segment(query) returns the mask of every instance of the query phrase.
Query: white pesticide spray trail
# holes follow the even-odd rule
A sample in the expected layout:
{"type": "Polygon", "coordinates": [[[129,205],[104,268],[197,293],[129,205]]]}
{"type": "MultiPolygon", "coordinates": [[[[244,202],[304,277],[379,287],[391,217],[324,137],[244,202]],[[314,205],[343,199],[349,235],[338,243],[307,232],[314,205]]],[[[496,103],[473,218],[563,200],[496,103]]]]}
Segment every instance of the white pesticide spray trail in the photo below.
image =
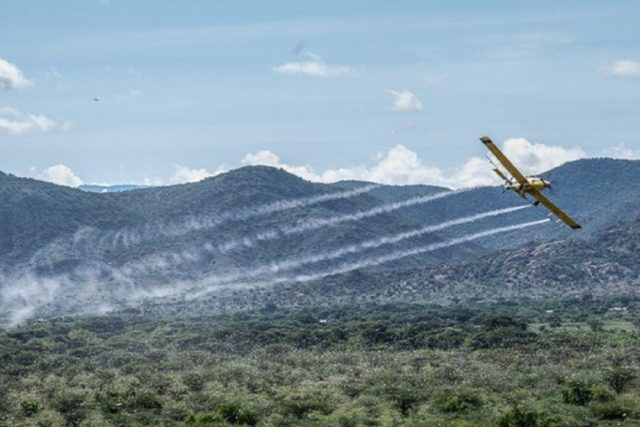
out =
{"type": "Polygon", "coordinates": [[[218,249],[225,252],[244,246],[251,247],[261,241],[269,240],[273,240],[284,236],[296,234],[325,227],[331,227],[346,222],[356,221],[416,205],[428,203],[449,196],[471,190],[469,189],[452,191],[444,191],[432,195],[412,197],[403,201],[385,204],[371,209],[350,214],[335,216],[327,218],[321,218],[309,220],[290,226],[280,227],[276,229],[267,231],[243,238],[234,239],[222,244],[218,245],[218,249]]]}
{"type": "MultiPolygon", "coordinates": [[[[215,292],[230,289],[267,287],[283,283],[294,283],[307,282],[397,260],[406,257],[433,251],[489,236],[549,222],[549,219],[536,221],[492,229],[448,240],[410,249],[397,251],[387,254],[344,263],[334,268],[314,273],[274,277],[273,279],[253,282],[245,278],[220,284],[204,279],[196,281],[173,282],[167,286],[146,288],[140,285],[136,278],[100,264],[73,273],[73,277],[66,275],[60,277],[48,278],[26,275],[16,282],[9,277],[0,276],[0,282],[17,284],[0,288],[0,328],[3,322],[13,326],[35,315],[41,308],[53,303],[63,303],[63,298],[71,299],[76,305],[70,308],[78,313],[87,313],[109,311],[120,306],[123,302],[127,304],[139,303],[145,300],[154,300],[172,297],[193,300],[215,292]],[[104,273],[109,273],[113,280],[105,280],[104,273]],[[79,292],[77,285],[79,279],[83,284],[79,292]]],[[[405,233],[364,242],[354,246],[364,248],[375,247],[394,242],[411,235],[410,231],[405,233]]],[[[319,261],[319,255],[284,262],[280,266],[280,271],[293,268],[297,265],[319,261]]],[[[472,217],[494,214],[499,215],[492,211],[431,226],[432,230],[471,221],[472,217]]],[[[339,250],[344,254],[358,251],[356,248],[348,247],[324,254],[329,259],[338,256],[339,250]]],[[[505,209],[514,211],[517,207],[505,209]]]]}
{"type": "Polygon", "coordinates": [[[379,188],[381,184],[368,184],[351,190],[337,191],[294,199],[284,200],[279,200],[269,203],[253,207],[242,208],[228,211],[205,218],[188,218],[181,222],[177,223],[162,224],[161,226],[153,225],[146,226],[143,233],[133,234],[125,231],[115,232],[111,238],[113,242],[121,242],[126,246],[137,243],[143,240],[155,237],[159,234],[166,236],[176,236],[203,229],[216,227],[231,221],[244,221],[256,217],[298,208],[306,207],[329,201],[352,198],[379,188]]]}
{"type": "Polygon", "coordinates": [[[214,228],[233,221],[243,221],[256,217],[298,208],[306,207],[325,202],[352,198],[364,194],[382,186],[378,184],[368,184],[357,188],[343,191],[336,191],[293,199],[276,201],[253,207],[234,209],[210,216],[204,217],[187,217],[180,221],[150,223],[140,228],[128,228],[112,231],[104,231],[91,227],[82,227],[72,234],[60,237],[38,251],[35,258],[44,259],[52,256],[56,258],[64,257],[70,252],[98,254],[118,248],[127,248],[160,237],[173,237],[204,229],[214,228]]]}
{"type": "Polygon", "coordinates": [[[507,226],[491,229],[452,239],[447,241],[436,243],[390,254],[368,259],[353,263],[348,263],[336,268],[331,271],[307,275],[300,275],[295,277],[295,282],[304,282],[316,280],[325,277],[336,274],[341,274],[367,267],[375,266],[407,257],[437,250],[468,242],[501,233],[518,230],[525,228],[550,222],[550,218],[507,226]]]}
{"type": "Polygon", "coordinates": [[[306,207],[328,201],[351,198],[369,192],[382,186],[378,184],[369,184],[350,190],[340,191],[294,199],[278,201],[255,207],[242,209],[238,211],[233,211],[222,214],[212,220],[212,222],[218,224],[229,221],[240,221],[249,219],[254,217],[283,211],[297,208],[306,207]]]}
{"type": "Polygon", "coordinates": [[[423,227],[393,235],[373,239],[359,243],[345,246],[337,249],[303,257],[296,258],[254,268],[249,271],[242,272],[234,274],[220,275],[216,276],[213,282],[221,284],[240,280],[244,280],[268,274],[278,273],[284,270],[294,269],[309,264],[317,263],[334,259],[347,255],[357,253],[382,246],[397,243],[412,238],[426,234],[443,230],[458,225],[475,222],[489,217],[493,217],[519,211],[532,206],[527,204],[518,206],[494,210],[462,217],[436,224],[423,227]]]}
{"type": "MultiPolygon", "coordinates": [[[[215,283],[222,284],[239,280],[245,280],[265,275],[269,275],[296,268],[309,264],[321,262],[379,247],[385,245],[397,243],[404,240],[463,224],[470,223],[490,217],[507,214],[531,207],[529,204],[494,210],[461,217],[440,223],[419,228],[358,243],[347,245],[336,249],[301,257],[296,257],[241,270],[236,269],[216,272],[215,276],[209,276],[206,280],[211,284],[215,283]]],[[[192,262],[198,262],[204,259],[202,251],[211,252],[216,248],[208,244],[198,250],[184,251],[180,253],[156,254],[148,257],[144,260],[137,259],[121,266],[122,271],[131,276],[146,275],[150,273],[149,268],[153,270],[172,269],[175,265],[192,262]]]]}
{"type": "Polygon", "coordinates": [[[347,273],[353,271],[368,267],[372,267],[404,258],[438,250],[498,234],[518,230],[537,225],[548,223],[551,219],[547,218],[546,219],[528,222],[502,227],[495,228],[440,242],[405,250],[393,252],[389,254],[365,259],[355,262],[345,263],[340,266],[322,272],[310,274],[302,275],[280,277],[267,281],[256,283],[237,283],[230,285],[225,285],[204,289],[186,296],[185,299],[190,300],[196,299],[226,288],[249,287],[264,287],[276,285],[282,283],[296,283],[307,282],[321,279],[329,276],[347,273]]]}

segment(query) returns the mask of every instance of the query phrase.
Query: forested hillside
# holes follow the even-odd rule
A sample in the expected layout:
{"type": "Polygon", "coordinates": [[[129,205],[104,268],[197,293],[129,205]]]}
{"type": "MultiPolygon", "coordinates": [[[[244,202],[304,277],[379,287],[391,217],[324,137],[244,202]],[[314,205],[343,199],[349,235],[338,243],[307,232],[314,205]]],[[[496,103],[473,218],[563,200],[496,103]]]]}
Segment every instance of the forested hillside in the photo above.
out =
{"type": "Polygon", "coordinates": [[[620,184],[640,180],[640,162],[596,158],[569,163],[544,174],[554,185],[550,197],[585,226],[577,233],[558,223],[498,234],[405,257],[320,281],[324,290],[314,297],[314,287],[286,279],[291,275],[330,274],[347,263],[370,265],[369,260],[478,232],[544,218],[547,210],[531,207],[520,199],[497,188],[482,188],[458,191],[426,186],[378,186],[367,183],[345,182],[331,185],[310,183],[281,170],[267,167],[246,167],[196,183],[101,194],[90,193],[4,174],[0,176],[0,274],[5,319],[17,307],[32,316],[46,305],[48,314],[109,311],[161,295],[180,302],[205,288],[217,307],[245,307],[269,294],[295,305],[324,299],[371,298],[390,285],[399,291],[384,290],[398,300],[405,298],[493,298],[544,280],[542,289],[558,290],[560,285],[576,288],[610,286],[616,279],[633,280],[634,266],[618,267],[616,263],[627,263],[622,253],[602,253],[598,265],[583,269],[582,262],[603,244],[590,241],[605,228],[640,215],[638,187],[620,184]],[[485,257],[492,250],[514,248],[529,242],[556,241],[572,239],[559,245],[568,255],[553,252],[557,243],[525,246],[514,251],[485,257]],[[493,214],[489,211],[522,206],[520,210],[493,214]],[[447,220],[468,218],[446,226],[447,220]],[[290,293],[306,295],[291,299],[290,293]],[[610,265],[603,274],[602,262],[610,265]],[[526,270],[517,267],[532,262],[526,270]],[[217,282],[226,286],[216,291],[217,282]]]}
{"type": "MultiPolygon", "coordinates": [[[[0,213],[2,220],[0,259],[3,263],[28,256],[55,238],[76,232],[80,227],[90,227],[105,232],[124,230],[133,231],[142,227],[178,227],[185,221],[203,221],[231,211],[259,206],[280,201],[334,192],[340,189],[363,187],[366,183],[311,184],[280,170],[264,167],[245,167],[198,183],[103,194],[93,194],[37,181],[0,174],[0,196],[3,202],[0,213]]],[[[640,182],[640,162],[608,159],[591,159],[568,163],[543,175],[554,184],[550,196],[562,207],[573,214],[585,226],[580,236],[588,236],[619,221],[634,217],[640,208],[640,189],[628,183],[640,182]]],[[[479,188],[426,204],[419,203],[375,217],[365,218],[362,224],[353,222],[334,233],[339,235],[357,228],[353,236],[390,232],[414,225],[435,223],[469,214],[521,204],[520,200],[495,188],[479,188]]],[[[206,227],[198,230],[207,239],[219,239],[228,235],[236,235],[283,223],[359,211],[384,204],[432,194],[445,189],[425,186],[382,186],[347,200],[337,200],[252,219],[248,224],[228,223],[222,236],[219,230],[212,234],[206,227]]],[[[576,236],[562,227],[547,227],[524,235],[501,238],[500,242],[512,245],[535,239],[576,236]]],[[[306,234],[304,242],[294,240],[286,241],[288,255],[304,249],[319,249],[315,246],[299,247],[315,237],[306,234]]],[[[540,208],[514,214],[514,221],[539,218],[545,214],[540,208]]],[[[329,228],[314,233],[323,241],[338,239],[329,228]]],[[[172,237],[177,246],[191,244],[181,235],[172,237]]],[[[488,226],[502,225],[511,219],[488,219],[488,226]]]]}
{"type": "Polygon", "coordinates": [[[638,300],[633,297],[577,300],[513,301],[497,304],[461,304],[444,307],[417,304],[363,305],[295,310],[265,304],[262,309],[230,315],[152,318],[135,312],[116,316],[34,322],[0,334],[0,425],[102,426],[151,425],[218,427],[238,425],[253,426],[496,426],[505,427],[634,425],[640,421],[638,300]]]}

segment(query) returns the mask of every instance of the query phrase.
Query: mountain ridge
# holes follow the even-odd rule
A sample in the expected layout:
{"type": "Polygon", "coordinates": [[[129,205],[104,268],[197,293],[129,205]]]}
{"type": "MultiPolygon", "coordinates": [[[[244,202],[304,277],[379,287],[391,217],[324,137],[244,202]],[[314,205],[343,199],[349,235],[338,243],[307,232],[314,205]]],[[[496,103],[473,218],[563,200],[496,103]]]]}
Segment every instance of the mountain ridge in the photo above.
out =
{"type": "MultiPolygon", "coordinates": [[[[182,219],[206,218],[228,211],[304,197],[320,195],[370,184],[356,181],[345,181],[333,184],[312,183],[279,169],[263,166],[247,166],[196,183],[138,189],[123,192],[98,194],[84,192],[28,178],[20,178],[5,174],[0,182],[0,198],[3,202],[0,213],[4,226],[0,225],[0,262],[17,247],[23,249],[19,256],[28,256],[29,244],[36,247],[83,227],[112,231],[123,228],[148,227],[150,223],[171,224],[182,219]],[[30,242],[24,242],[28,235],[30,242]]],[[[533,232],[533,237],[512,235],[482,242],[488,250],[523,244],[530,240],[587,237],[628,216],[628,212],[640,212],[640,190],[632,186],[618,186],[618,182],[640,181],[640,161],[601,159],[584,159],[564,164],[541,175],[554,183],[550,196],[557,204],[583,223],[584,230],[576,234],[561,226],[533,232]]],[[[505,208],[523,203],[511,194],[503,194],[498,187],[479,187],[426,205],[418,204],[392,212],[393,219],[407,225],[397,230],[427,224],[431,224],[478,212],[480,206],[485,210],[505,208]]],[[[298,210],[302,217],[337,215],[436,193],[446,189],[434,186],[391,186],[381,185],[350,200],[335,200],[298,210]]],[[[269,227],[281,221],[295,221],[296,217],[286,212],[252,220],[252,227],[269,227]]],[[[547,212],[538,207],[512,215],[514,222],[538,219],[547,212]]],[[[235,224],[225,234],[242,233],[235,224]]],[[[501,217],[494,225],[505,223],[501,217]]],[[[371,226],[378,225],[374,216],[371,226]]]]}
{"type": "MultiPolygon", "coordinates": [[[[218,277],[239,277],[251,273],[247,286],[281,274],[313,274],[317,271],[330,271],[346,262],[353,263],[486,230],[539,220],[548,214],[542,207],[533,208],[512,194],[502,194],[500,187],[484,187],[451,192],[447,196],[424,202],[444,190],[439,186],[377,186],[344,196],[340,195],[368,185],[351,181],[335,184],[312,183],[278,169],[267,167],[246,167],[195,183],[99,194],[3,174],[0,181],[0,274],[4,278],[0,291],[46,281],[65,293],[64,301],[81,300],[77,291],[90,284],[103,290],[128,288],[148,292],[170,288],[180,283],[195,284],[218,277]],[[519,211],[415,234],[416,230],[491,211],[521,206],[519,211]],[[281,271],[279,265],[295,265],[291,270],[281,271]],[[318,255],[322,257],[309,263],[300,261],[318,255]],[[301,204],[287,204],[290,200],[307,201],[301,204]],[[389,243],[369,244],[387,238],[389,243]]],[[[559,240],[588,241],[615,223],[640,216],[640,189],[619,182],[640,182],[640,161],[604,160],[573,161],[542,175],[556,184],[550,198],[584,225],[583,231],[575,232],[560,224],[509,232],[401,259],[344,275],[344,279],[377,275],[396,281],[406,271],[414,274],[422,268],[445,263],[449,265],[476,259],[481,265],[495,250],[520,247],[529,243],[559,240]]],[[[338,283],[331,276],[325,283],[338,283]]]]}

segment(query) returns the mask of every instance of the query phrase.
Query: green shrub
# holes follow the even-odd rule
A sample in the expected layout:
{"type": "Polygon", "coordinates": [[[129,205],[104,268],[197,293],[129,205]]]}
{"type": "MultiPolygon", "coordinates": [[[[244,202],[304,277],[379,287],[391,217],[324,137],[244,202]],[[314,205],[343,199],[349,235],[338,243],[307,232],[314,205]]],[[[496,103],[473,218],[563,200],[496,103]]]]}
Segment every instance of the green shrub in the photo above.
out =
{"type": "Polygon", "coordinates": [[[222,418],[231,424],[242,425],[248,425],[252,426],[256,425],[258,421],[258,417],[257,415],[241,405],[237,403],[222,403],[217,405],[216,412],[221,415],[222,418]]]}
{"type": "Polygon", "coordinates": [[[632,412],[634,408],[627,403],[619,400],[610,401],[602,403],[595,406],[593,411],[595,416],[599,418],[604,420],[608,420],[625,419],[632,412]]]}
{"type": "Polygon", "coordinates": [[[393,390],[389,395],[389,399],[393,402],[394,406],[400,411],[401,415],[405,417],[409,415],[409,413],[415,406],[415,405],[421,401],[421,396],[414,390],[410,388],[404,387],[398,387],[393,390]]]}
{"type": "Polygon", "coordinates": [[[188,387],[192,392],[201,392],[204,387],[204,381],[201,375],[197,373],[187,373],[182,377],[182,381],[184,385],[188,387]]]}
{"type": "Polygon", "coordinates": [[[29,399],[30,400],[25,400],[20,403],[20,409],[22,414],[26,417],[30,417],[34,415],[39,412],[40,408],[39,402],[38,401],[29,399]]]}
{"type": "Polygon", "coordinates": [[[281,403],[282,407],[283,413],[287,415],[292,415],[298,418],[304,418],[309,412],[318,411],[326,415],[330,414],[333,410],[333,405],[326,396],[321,393],[313,392],[308,392],[289,396],[281,403]]]}
{"type": "Polygon", "coordinates": [[[607,402],[615,399],[615,395],[611,389],[605,385],[601,384],[596,384],[591,387],[592,395],[592,400],[600,402],[607,402]]]}
{"type": "Polygon", "coordinates": [[[203,413],[199,414],[190,415],[185,421],[185,426],[192,427],[224,427],[229,425],[219,413],[203,413]]]}
{"type": "Polygon", "coordinates": [[[632,368],[626,367],[615,367],[605,372],[605,378],[607,382],[616,393],[622,393],[628,384],[634,380],[636,376],[636,372],[632,368]]]}
{"type": "Polygon", "coordinates": [[[490,330],[494,330],[498,329],[511,327],[522,330],[526,330],[527,324],[521,320],[517,319],[510,315],[506,314],[496,314],[488,317],[482,322],[485,329],[490,330]]]}
{"type": "Polygon", "coordinates": [[[446,350],[460,347],[464,342],[466,334],[463,330],[454,328],[444,328],[432,332],[421,334],[420,339],[422,344],[421,347],[434,348],[446,350]]]}
{"type": "Polygon", "coordinates": [[[468,339],[468,344],[471,348],[476,349],[502,348],[527,345],[535,342],[537,338],[536,334],[527,330],[527,323],[507,315],[495,315],[488,318],[484,321],[481,328],[468,339]]]}
{"type": "Polygon", "coordinates": [[[96,393],[95,399],[99,406],[102,412],[106,414],[116,414],[123,409],[125,397],[118,393],[113,391],[105,391],[96,393]]]}
{"type": "Polygon", "coordinates": [[[550,427],[556,425],[556,421],[553,417],[548,416],[546,412],[532,409],[524,409],[518,406],[512,408],[507,412],[499,417],[497,420],[497,427],[550,427]]]}
{"type": "Polygon", "coordinates": [[[443,412],[449,413],[460,412],[482,406],[482,400],[474,391],[462,389],[453,391],[447,390],[438,395],[435,400],[435,405],[443,412]]]}
{"type": "Polygon", "coordinates": [[[158,410],[162,409],[162,403],[156,395],[148,391],[144,390],[138,391],[134,389],[130,389],[124,392],[119,392],[111,390],[97,393],[95,399],[102,411],[107,414],[116,414],[122,411],[151,410],[158,410]]]}
{"type": "Polygon", "coordinates": [[[84,402],[84,395],[77,392],[69,391],[63,391],[53,400],[53,408],[64,417],[67,424],[76,425],[80,423],[86,416],[86,412],[84,402]]]}
{"type": "Polygon", "coordinates": [[[592,386],[583,381],[579,380],[570,380],[562,391],[562,397],[564,402],[570,404],[579,405],[583,406],[589,403],[593,398],[592,386]]]}
{"type": "Polygon", "coordinates": [[[158,397],[154,394],[150,392],[145,391],[135,393],[129,398],[128,406],[131,410],[142,409],[158,410],[162,409],[162,404],[158,397]]]}

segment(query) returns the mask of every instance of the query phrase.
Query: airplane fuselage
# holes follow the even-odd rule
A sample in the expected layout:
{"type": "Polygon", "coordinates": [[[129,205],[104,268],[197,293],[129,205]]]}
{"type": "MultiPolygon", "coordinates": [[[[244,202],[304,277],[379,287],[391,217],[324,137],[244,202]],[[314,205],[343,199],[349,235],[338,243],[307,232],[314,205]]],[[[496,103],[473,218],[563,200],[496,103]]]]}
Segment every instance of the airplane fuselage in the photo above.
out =
{"type": "Polygon", "coordinates": [[[506,185],[505,188],[514,191],[522,196],[527,193],[529,193],[534,190],[541,191],[545,189],[550,187],[550,182],[542,179],[538,177],[527,177],[527,183],[523,184],[516,182],[511,183],[506,185]]]}

